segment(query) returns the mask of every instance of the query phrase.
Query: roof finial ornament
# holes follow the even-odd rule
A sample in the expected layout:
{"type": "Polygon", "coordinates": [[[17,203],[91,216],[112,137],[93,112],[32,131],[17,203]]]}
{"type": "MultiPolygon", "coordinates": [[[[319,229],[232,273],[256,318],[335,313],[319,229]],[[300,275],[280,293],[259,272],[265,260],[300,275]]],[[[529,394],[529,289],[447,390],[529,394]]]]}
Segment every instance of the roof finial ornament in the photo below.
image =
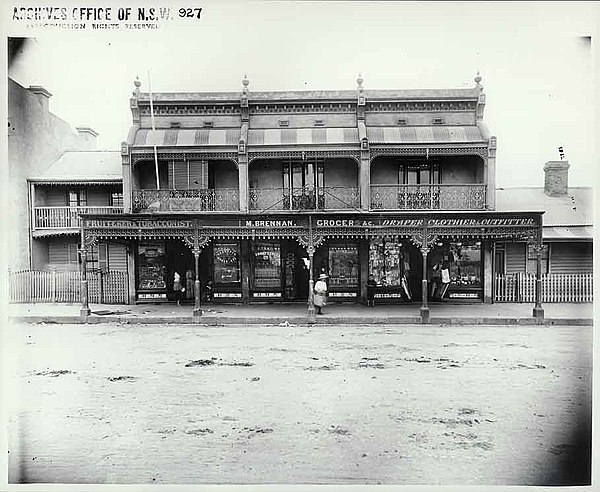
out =
{"type": "Polygon", "coordinates": [[[474,80],[476,83],[477,87],[483,88],[482,87],[480,83],[482,80],[482,78],[480,74],[479,70],[477,70],[477,74],[474,80]]]}
{"type": "Polygon", "coordinates": [[[135,97],[139,96],[140,92],[141,81],[140,81],[138,76],[136,74],[136,78],[134,82],[135,89],[134,90],[131,94],[135,97]]]}
{"type": "Polygon", "coordinates": [[[356,81],[358,85],[357,89],[359,93],[360,94],[362,95],[364,89],[362,85],[364,80],[361,73],[360,72],[356,81]]]}
{"type": "Polygon", "coordinates": [[[243,93],[246,94],[248,93],[249,80],[246,74],[245,73],[243,80],[242,78],[243,89],[243,93]]]}

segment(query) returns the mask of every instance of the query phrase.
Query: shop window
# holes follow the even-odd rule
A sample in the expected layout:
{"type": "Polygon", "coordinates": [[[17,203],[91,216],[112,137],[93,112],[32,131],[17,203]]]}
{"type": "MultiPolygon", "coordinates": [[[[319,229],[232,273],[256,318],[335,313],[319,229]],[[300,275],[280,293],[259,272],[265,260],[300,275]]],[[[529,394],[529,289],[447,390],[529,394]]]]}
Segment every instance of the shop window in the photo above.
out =
{"type": "Polygon", "coordinates": [[[236,243],[216,243],[213,248],[214,280],[216,284],[228,284],[240,282],[239,249],[239,245],[236,243]]]}
{"type": "MultiPolygon", "coordinates": [[[[481,288],[482,284],[482,280],[481,275],[482,271],[481,264],[481,244],[478,240],[477,242],[455,242],[449,243],[449,256],[448,261],[451,283],[451,287],[466,288],[481,288]]],[[[445,256],[442,261],[446,260],[445,256]]]]}
{"type": "Polygon", "coordinates": [[[281,285],[281,260],[280,247],[279,243],[267,242],[259,242],[253,244],[253,265],[254,275],[253,280],[254,288],[259,289],[280,289],[281,285]]]}
{"type": "Polygon", "coordinates": [[[357,288],[359,283],[359,267],[358,246],[355,244],[348,244],[346,245],[331,245],[329,248],[329,284],[331,288],[340,287],[357,288]]]}
{"type": "MultiPolygon", "coordinates": [[[[536,253],[532,246],[528,244],[527,247],[527,263],[526,270],[528,274],[537,274],[537,258],[536,253]]],[[[541,263],[541,274],[548,274],[549,253],[549,249],[548,245],[543,245],[541,263]]]]}
{"type": "Polygon", "coordinates": [[[138,248],[137,269],[138,290],[165,290],[167,286],[166,281],[165,251],[164,243],[141,243],[138,248]]]}
{"type": "Polygon", "coordinates": [[[116,207],[123,207],[123,193],[121,192],[113,192],[112,191],[110,200],[111,206],[116,207]]]}
{"type": "Polygon", "coordinates": [[[402,243],[393,241],[387,241],[383,239],[371,241],[369,249],[369,276],[372,277],[376,284],[380,286],[401,287],[403,276],[407,276],[410,269],[410,260],[407,252],[404,251],[402,243]]]}

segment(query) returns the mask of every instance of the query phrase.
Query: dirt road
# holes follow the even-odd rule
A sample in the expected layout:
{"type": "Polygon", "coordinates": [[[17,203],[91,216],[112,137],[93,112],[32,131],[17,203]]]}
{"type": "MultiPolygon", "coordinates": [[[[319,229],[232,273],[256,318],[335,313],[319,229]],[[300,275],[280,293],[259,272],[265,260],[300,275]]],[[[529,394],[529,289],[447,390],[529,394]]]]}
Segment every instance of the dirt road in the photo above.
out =
{"type": "Polygon", "coordinates": [[[381,326],[282,327],[276,326],[227,327],[116,325],[30,325],[11,325],[7,330],[10,405],[9,453],[10,482],[109,483],[291,483],[400,484],[516,484],[585,483],[591,406],[591,327],[381,326]]]}

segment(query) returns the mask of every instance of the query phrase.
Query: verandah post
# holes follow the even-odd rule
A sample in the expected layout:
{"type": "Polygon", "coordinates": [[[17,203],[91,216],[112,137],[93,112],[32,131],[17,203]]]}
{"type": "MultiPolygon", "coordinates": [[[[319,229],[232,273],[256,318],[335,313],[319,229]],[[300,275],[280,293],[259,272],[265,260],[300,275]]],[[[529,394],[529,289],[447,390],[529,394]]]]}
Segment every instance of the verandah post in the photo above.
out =
{"type": "Polygon", "coordinates": [[[84,228],[84,224],[85,220],[81,220],[81,243],[80,250],[81,260],[80,264],[81,280],[81,304],[80,315],[83,319],[90,315],[90,312],[88,296],[88,283],[86,275],[87,263],[87,254],[85,241],[84,228]]]}
{"type": "Polygon", "coordinates": [[[307,251],[309,259],[309,282],[308,305],[308,323],[316,323],[316,312],[314,304],[314,283],[313,268],[314,246],[313,241],[312,220],[312,216],[309,215],[309,225],[308,244],[307,251]]]}
{"type": "Polygon", "coordinates": [[[200,250],[194,249],[193,253],[195,262],[195,270],[194,293],[194,305],[193,316],[201,316],[202,314],[200,299],[200,284],[199,261],[200,250]]]}
{"type": "Polygon", "coordinates": [[[541,297],[542,281],[541,277],[542,265],[542,254],[543,246],[541,234],[541,231],[539,231],[537,241],[534,247],[536,255],[536,272],[535,295],[535,305],[533,309],[533,315],[536,319],[540,320],[544,318],[544,310],[541,304],[541,297]]]}
{"type": "Polygon", "coordinates": [[[427,247],[422,247],[420,250],[422,254],[423,261],[422,294],[422,305],[420,309],[420,313],[423,324],[429,322],[429,317],[430,311],[428,305],[428,292],[427,269],[427,259],[428,253],[430,249],[427,247]]]}
{"type": "Polygon", "coordinates": [[[430,250],[428,245],[427,234],[428,219],[425,217],[423,220],[423,225],[421,245],[420,250],[423,258],[422,271],[422,304],[420,311],[421,319],[422,323],[428,323],[429,319],[430,311],[428,304],[428,298],[427,263],[427,257],[430,250]]]}

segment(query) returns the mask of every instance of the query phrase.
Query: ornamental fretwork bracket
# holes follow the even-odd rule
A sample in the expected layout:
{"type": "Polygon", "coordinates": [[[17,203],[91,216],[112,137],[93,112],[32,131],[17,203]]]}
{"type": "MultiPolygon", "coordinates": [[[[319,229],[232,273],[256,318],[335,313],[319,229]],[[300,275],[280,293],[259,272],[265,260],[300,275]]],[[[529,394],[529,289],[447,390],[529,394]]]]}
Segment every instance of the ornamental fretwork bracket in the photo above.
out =
{"type": "Polygon", "coordinates": [[[94,247],[98,245],[98,236],[95,234],[89,231],[84,231],[84,236],[83,234],[84,241],[82,246],[86,251],[90,248],[94,247]]]}
{"type": "Polygon", "coordinates": [[[419,248],[429,248],[437,242],[438,236],[432,233],[427,233],[425,237],[425,241],[424,242],[423,232],[418,232],[411,236],[410,240],[412,244],[419,248]]]}
{"type": "Polygon", "coordinates": [[[196,236],[192,233],[181,238],[185,245],[195,254],[200,254],[204,247],[208,245],[211,240],[210,236],[203,235],[199,235],[196,242],[196,236]]]}
{"type": "Polygon", "coordinates": [[[296,238],[297,242],[304,248],[305,248],[308,254],[312,254],[323,244],[325,240],[324,236],[320,234],[314,235],[311,244],[310,238],[308,234],[299,234],[296,238]]]}

